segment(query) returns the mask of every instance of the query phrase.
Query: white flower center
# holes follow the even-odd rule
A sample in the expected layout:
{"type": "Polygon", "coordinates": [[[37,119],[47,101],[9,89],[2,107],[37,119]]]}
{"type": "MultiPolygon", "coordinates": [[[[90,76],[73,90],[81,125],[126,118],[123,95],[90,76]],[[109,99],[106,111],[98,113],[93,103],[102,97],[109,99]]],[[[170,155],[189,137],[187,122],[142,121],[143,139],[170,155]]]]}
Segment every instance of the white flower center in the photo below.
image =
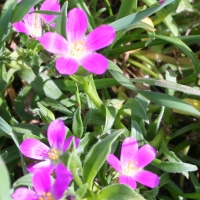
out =
{"type": "Polygon", "coordinates": [[[123,173],[129,176],[133,176],[135,173],[135,172],[139,170],[136,166],[137,164],[137,162],[132,163],[134,162],[131,160],[130,160],[128,164],[123,168],[123,173]]]}
{"type": "Polygon", "coordinates": [[[32,26],[30,27],[30,31],[32,35],[33,36],[38,37],[42,36],[42,28],[41,19],[39,15],[37,14],[39,13],[35,13],[33,14],[34,16],[34,21],[32,22],[32,26]]]}
{"type": "Polygon", "coordinates": [[[78,59],[79,59],[85,55],[86,47],[83,40],[79,40],[75,42],[70,48],[70,55],[75,58],[78,59]]]}
{"type": "Polygon", "coordinates": [[[49,192],[43,192],[42,195],[37,199],[40,200],[53,200],[54,199],[51,193],[49,192]]]}

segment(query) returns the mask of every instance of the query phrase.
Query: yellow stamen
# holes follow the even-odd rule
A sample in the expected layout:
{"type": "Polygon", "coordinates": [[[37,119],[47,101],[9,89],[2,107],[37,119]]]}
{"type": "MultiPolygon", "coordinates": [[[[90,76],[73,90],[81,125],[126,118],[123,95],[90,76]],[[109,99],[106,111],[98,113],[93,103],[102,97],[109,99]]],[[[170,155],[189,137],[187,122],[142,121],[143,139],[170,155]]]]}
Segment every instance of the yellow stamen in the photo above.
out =
{"type": "Polygon", "coordinates": [[[47,192],[43,192],[42,195],[37,199],[40,200],[53,200],[53,197],[51,193],[49,192],[45,193],[47,192]]]}
{"type": "Polygon", "coordinates": [[[85,44],[83,40],[78,40],[71,46],[70,51],[71,56],[72,56],[78,59],[82,57],[84,54],[86,50],[86,48],[85,44]]]}
{"type": "Polygon", "coordinates": [[[126,174],[130,176],[132,176],[135,172],[136,171],[138,170],[137,166],[136,168],[137,162],[132,163],[134,162],[131,160],[130,160],[128,164],[125,166],[123,170],[124,174],[126,174]]]}
{"type": "Polygon", "coordinates": [[[49,152],[47,154],[50,159],[55,160],[59,158],[59,155],[57,150],[53,148],[51,148],[49,152]]]}

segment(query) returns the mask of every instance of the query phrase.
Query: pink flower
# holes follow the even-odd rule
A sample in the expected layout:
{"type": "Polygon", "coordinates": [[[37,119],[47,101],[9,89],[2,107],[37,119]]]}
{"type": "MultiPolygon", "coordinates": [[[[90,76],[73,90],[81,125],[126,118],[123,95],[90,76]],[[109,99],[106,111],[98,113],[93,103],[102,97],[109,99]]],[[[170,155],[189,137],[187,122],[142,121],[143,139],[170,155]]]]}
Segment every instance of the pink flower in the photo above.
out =
{"type": "Polygon", "coordinates": [[[61,199],[65,191],[68,187],[72,179],[72,175],[70,171],[66,169],[66,168],[63,164],[59,164],[55,171],[56,171],[56,178],[54,183],[52,186],[50,174],[46,171],[38,171],[33,174],[32,182],[33,182],[34,191],[27,188],[20,188],[16,189],[14,193],[12,195],[13,200],[38,200],[43,199],[51,200],[55,199],[56,200],[61,199]]]}
{"type": "Polygon", "coordinates": [[[109,154],[107,158],[107,162],[117,171],[120,173],[119,182],[121,184],[125,184],[135,189],[137,185],[136,186],[136,181],[142,184],[151,188],[158,186],[159,182],[159,177],[155,174],[151,172],[141,169],[150,163],[156,156],[156,150],[151,146],[147,144],[143,146],[138,150],[138,144],[136,140],[130,137],[128,137],[123,141],[121,151],[120,162],[118,159],[115,155],[111,154],[109,154]]]}
{"type": "Polygon", "coordinates": [[[165,0],[160,0],[159,3],[160,4],[166,3],[165,2],[165,0]]]}
{"type": "MultiPolygon", "coordinates": [[[[31,13],[33,14],[26,14],[23,19],[23,20],[12,24],[14,28],[16,31],[24,33],[31,36],[35,38],[42,36],[42,21],[43,19],[44,23],[48,23],[52,22],[55,17],[55,15],[40,14],[36,13],[31,13]]],[[[40,10],[50,11],[59,12],[60,10],[60,5],[58,1],[56,0],[47,0],[41,5],[40,10]]],[[[33,12],[35,8],[31,8],[29,12],[33,12]]],[[[52,26],[54,26],[53,24],[52,26]]]]}
{"type": "Polygon", "coordinates": [[[59,56],[56,62],[56,68],[60,74],[70,75],[76,73],[80,65],[85,69],[90,72],[96,74],[103,74],[108,67],[108,61],[105,57],[100,54],[95,52],[95,51],[105,47],[109,45],[114,41],[115,35],[115,30],[111,26],[107,25],[103,25],[95,29],[85,37],[86,32],[88,24],[87,17],[84,11],[78,8],[74,8],[69,12],[67,22],[66,28],[67,40],[62,36],[56,33],[50,32],[45,33],[39,40],[42,44],[45,49],[50,52],[59,56]]]}
{"type": "Polygon", "coordinates": [[[20,147],[20,151],[27,157],[39,160],[43,160],[43,161],[27,168],[29,172],[33,172],[39,169],[47,170],[50,174],[53,171],[60,162],[60,157],[69,147],[69,146],[73,139],[75,140],[76,147],[78,147],[80,141],[77,137],[71,136],[66,139],[65,140],[66,134],[66,130],[63,121],[59,120],[55,120],[50,123],[50,124],[47,131],[47,137],[51,148],[49,147],[45,144],[36,139],[30,138],[25,139],[21,144],[20,147]]]}

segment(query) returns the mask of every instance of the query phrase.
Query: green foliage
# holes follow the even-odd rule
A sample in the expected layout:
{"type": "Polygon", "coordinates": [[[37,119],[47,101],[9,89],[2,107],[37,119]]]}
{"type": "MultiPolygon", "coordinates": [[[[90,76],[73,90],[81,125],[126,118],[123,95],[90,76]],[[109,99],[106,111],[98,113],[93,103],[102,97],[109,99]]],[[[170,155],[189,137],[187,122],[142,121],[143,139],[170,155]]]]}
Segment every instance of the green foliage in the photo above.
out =
{"type": "Polygon", "coordinates": [[[167,0],[161,4],[155,0],[144,0],[140,2],[135,0],[100,1],[94,0],[87,1],[79,0],[59,1],[61,8],[60,12],[38,10],[43,1],[39,0],[23,0],[19,3],[15,0],[7,0],[3,6],[0,19],[0,178],[0,200],[6,200],[11,199],[10,195],[16,188],[24,186],[32,187],[32,173],[27,173],[27,165],[40,162],[35,160],[24,158],[20,151],[20,143],[27,138],[33,138],[43,142],[48,145],[46,131],[49,124],[56,119],[60,119],[64,121],[66,127],[67,137],[72,135],[80,139],[80,143],[77,149],[74,140],[60,158],[59,162],[63,162],[73,175],[73,180],[62,199],[68,199],[71,194],[77,200],[99,200],[106,199],[110,200],[143,199],[199,199],[200,193],[200,187],[197,170],[200,166],[199,155],[200,148],[199,123],[200,114],[199,65],[199,38],[200,5],[199,1],[179,0],[167,0]],[[102,75],[95,75],[88,72],[74,74],[69,76],[60,75],[55,69],[55,61],[61,56],[49,53],[42,46],[39,40],[23,33],[17,33],[12,27],[12,23],[21,21],[33,6],[35,9],[34,13],[55,15],[55,28],[46,23],[42,28],[43,33],[52,31],[66,38],[66,24],[68,20],[68,12],[74,8],[81,8],[86,12],[88,19],[87,35],[96,27],[105,24],[112,26],[116,31],[116,36],[114,41],[110,46],[98,51],[108,59],[108,70],[102,75]],[[157,157],[144,168],[159,176],[160,182],[158,186],[150,189],[138,183],[136,190],[119,183],[119,176],[125,172],[118,173],[108,165],[107,158],[110,153],[115,154],[119,159],[121,152],[122,142],[127,137],[135,138],[140,146],[149,144],[157,150],[157,157]]]}

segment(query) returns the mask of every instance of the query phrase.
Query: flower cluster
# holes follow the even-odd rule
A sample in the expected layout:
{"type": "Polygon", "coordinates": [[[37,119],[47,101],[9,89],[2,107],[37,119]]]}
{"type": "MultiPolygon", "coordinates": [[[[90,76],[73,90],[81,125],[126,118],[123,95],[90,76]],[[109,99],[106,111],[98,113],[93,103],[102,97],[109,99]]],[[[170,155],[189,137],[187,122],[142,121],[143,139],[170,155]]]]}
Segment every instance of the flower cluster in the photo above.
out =
{"type": "Polygon", "coordinates": [[[63,121],[59,120],[55,120],[50,123],[47,132],[47,136],[50,146],[50,147],[43,143],[38,140],[32,138],[28,138],[23,141],[20,146],[20,151],[27,157],[39,160],[43,160],[43,161],[33,165],[28,166],[28,171],[34,174],[32,180],[35,191],[30,190],[26,188],[19,188],[14,192],[12,196],[14,200],[24,200],[31,199],[29,200],[43,199],[56,200],[61,198],[64,192],[67,188],[72,179],[72,175],[70,171],[63,165],[60,159],[63,153],[67,151],[70,146],[74,139],[74,141],[76,148],[78,147],[80,140],[72,135],[66,139],[66,130],[63,121]],[[56,180],[51,188],[51,183],[50,176],[55,169],[56,175],[56,180]]]}
{"type": "MultiPolygon", "coordinates": [[[[31,8],[28,15],[27,13],[21,21],[13,24],[15,30],[26,34],[37,40],[48,52],[55,54],[56,62],[55,67],[60,74],[69,75],[87,71],[94,74],[103,74],[108,68],[108,59],[96,51],[110,45],[115,39],[115,32],[114,28],[108,25],[99,26],[89,33],[87,33],[88,21],[85,11],[79,8],[74,8],[68,12],[66,27],[66,38],[57,33],[54,29],[55,25],[54,20],[57,15],[51,15],[35,13],[35,9],[31,8]],[[54,32],[45,32],[44,24],[49,24],[54,32]]],[[[73,178],[72,174],[65,166],[62,162],[62,156],[67,152],[68,154],[72,143],[77,149],[80,142],[79,138],[72,136],[66,138],[66,130],[64,122],[58,119],[51,122],[47,131],[47,138],[49,145],[33,138],[28,138],[23,141],[20,146],[20,150],[23,155],[29,158],[34,159],[36,163],[32,164],[27,167],[29,172],[33,174],[32,180],[34,191],[27,188],[17,188],[12,195],[13,200],[57,200],[62,198],[69,185],[73,178]],[[50,182],[53,176],[55,179],[54,183],[50,182]]],[[[109,154],[107,158],[108,163],[118,172],[119,183],[127,185],[134,189],[137,187],[136,181],[151,188],[158,186],[159,182],[159,178],[156,174],[142,169],[147,165],[156,157],[156,150],[151,146],[147,144],[138,149],[138,143],[134,138],[128,137],[122,143],[121,155],[120,160],[113,154],[109,154]]],[[[58,0],[45,0],[41,5],[40,10],[47,11],[60,12],[60,6],[58,0]]],[[[74,178],[76,181],[76,174],[74,178]]]]}

